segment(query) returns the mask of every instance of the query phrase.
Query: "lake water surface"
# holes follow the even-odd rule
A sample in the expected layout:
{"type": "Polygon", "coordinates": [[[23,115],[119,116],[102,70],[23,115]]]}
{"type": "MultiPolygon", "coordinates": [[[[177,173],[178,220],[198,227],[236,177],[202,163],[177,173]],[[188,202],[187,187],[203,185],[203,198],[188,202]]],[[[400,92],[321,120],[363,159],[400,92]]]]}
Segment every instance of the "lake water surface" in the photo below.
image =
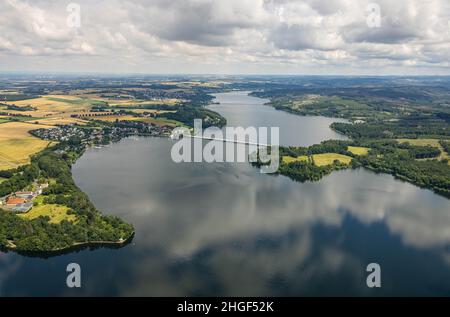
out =
{"type": "MultiPolygon", "coordinates": [[[[46,259],[25,257],[11,252],[0,254],[0,295],[46,295],[201,296],[225,295],[280,296],[342,295],[450,295],[450,201],[431,192],[397,180],[388,175],[376,174],[362,169],[336,172],[315,183],[297,183],[285,177],[262,174],[247,163],[174,163],[169,156],[174,141],[161,138],[131,138],[102,149],[90,149],[73,167],[74,179],[102,212],[119,216],[135,225],[136,235],[132,243],[120,249],[105,249],[85,250],[46,259]],[[82,289],[68,289],[65,285],[67,263],[78,262],[82,269],[82,289]],[[379,290],[366,287],[366,267],[371,261],[381,265],[382,286],[379,290]]],[[[280,126],[281,144],[308,145],[326,139],[343,137],[327,128],[334,119],[294,116],[263,105],[264,100],[247,96],[243,93],[217,94],[217,100],[222,104],[209,106],[226,117],[230,126],[280,126]]]]}

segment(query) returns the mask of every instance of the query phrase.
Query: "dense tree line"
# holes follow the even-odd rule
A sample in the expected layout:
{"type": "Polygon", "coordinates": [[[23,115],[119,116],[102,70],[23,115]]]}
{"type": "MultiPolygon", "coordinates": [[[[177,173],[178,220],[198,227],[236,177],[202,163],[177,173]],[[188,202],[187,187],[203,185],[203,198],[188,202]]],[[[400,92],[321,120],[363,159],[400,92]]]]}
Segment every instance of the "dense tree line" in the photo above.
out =
{"type": "Polygon", "coordinates": [[[450,198],[450,166],[445,162],[434,160],[421,161],[412,159],[409,157],[401,153],[387,153],[381,158],[374,156],[370,156],[358,158],[355,165],[357,166],[361,166],[380,172],[391,174],[397,177],[422,187],[431,188],[436,192],[444,195],[450,198]]]}
{"type": "Polygon", "coordinates": [[[13,176],[14,174],[14,169],[9,169],[11,170],[0,170],[0,177],[3,178],[9,178],[13,176]]]}
{"type": "Polygon", "coordinates": [[[0,100],[4,101],[8,101],[11,102],[29,99],[39,98],[37,97],[40,97],[36,94],[25,94],[20,93],[16,94],[0,94],[0,100]]]}
{"type": "Polygon", "coordinates": [[[347,168],[347,166],[336,161],[331,165],[322,166],[318,166],[313,163],[309,161],[298,161],[287,164],[281,164],[279,168],[279,173],[283,175],[287,176],[294,180],[302,182],[309,181],[318,181],[323,177],[329,174],[334,170],[337,170],[347,168]]]}
{"type": "Polygon", "coordinates": [[[222,127],[226,125],[226,119],[219,114],[211,110],[199,107],[186,106],[181,108],[177,112],[165,113],[159,114],[158,117],[163,117],[171,120],[175,120],[192,127],[195,119],[203,119],[203,127],[206,128],[211,126],[222,127]]]}
{"type": "Polygon", "coordinates": [[[416,159],[435,158],[439,156],[441,152],[438,148],[430,146],[412,146],[407,143],[403,143],[396,146],[400,149],[404,149],[408,151],[408,152],[411,156],[412,157],[416,159]]]}
{"type": "Polygon", "coordinates": [[[39,177],[39,169],[36,164],[32,164],[20,167],[15,170],[6,171],[1,175],[6,176],[7,179],[0,184],[0,197],[6,196],[12,192],[21,190],[31,184],[35,179],[39,177]]]}
{"type": "Polygon", "coordinates": [[[403,119],[396,122],[388,122],[384,121],[353,124],[336,122],[331,124],[331,128],[354,139],[361,138],[405,138],[434,137],[438,138],[443,136],[446,137],[450,137],[450,129],[448,129],[448,123],[441,120],[423,120],[419,121],[403,119]]]}
{"type": "Polygon", "coordinates": [[[446,152],[448,154],[450,154],[450,141],[440,140],[440,143],[443,148],[446,152]]]}
{"type": "Polygon", "coordinates": [[[20,111],[31,111],[35,110],[35,108],[31,106],[27,105],[28,106],[21,106],[11,105],[7,105],[7,110],[20,111]]]}

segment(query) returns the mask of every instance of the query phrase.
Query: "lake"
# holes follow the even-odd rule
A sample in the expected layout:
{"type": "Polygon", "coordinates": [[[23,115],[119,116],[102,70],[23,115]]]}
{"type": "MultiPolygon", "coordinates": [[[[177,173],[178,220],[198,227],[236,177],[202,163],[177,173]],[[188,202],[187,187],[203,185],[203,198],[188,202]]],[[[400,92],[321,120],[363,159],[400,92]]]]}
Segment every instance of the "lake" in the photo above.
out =
{"type": "Polygon", "coordinates": [[[293,115],[283,111],[278,111],[269,106],[261,106],[269,100],[248,96],[248,92],[233,92],[231,93],[225,93],[215,94],[216,98],[214,102],[220,101],[220,104],[215,104],[208,106],[208,108],[219,113],[227,119],[227,126],[236,127],[278,127],[280,136],[280,145],[287,146],[307,146],[318,143],[324,140],[333,139],[347,139],[345,136],[333,131],[329,127],[332,122],[347,122],[346,120],[333,118],[319,117],[309,117],[293,115]]]}
{"type": "MultiPolygon", "coordinates": [[[[335,172],[316,183],[297,183],[286,177],[262,174],[247,163],[173,163],[169,153],[174,142],[168,138],[127,138],[103,149],[89,149],[72,168],[76,182],[103,213],[116,215],[135,225],[137,235],[130,244],[120,249],[87,249],[50,258],[26,257],[12,252],[0,253],[0,296],[22,295],[127,296],[212,296],[217,295],[240,296],[299,296],[350,295],[361,296],[398,295],[450,295],[450,200],[396,179],[389,175],[377,174],[361,169],[335,172]],[[82,272],[82,289],[66,288],[66,265],[72,262],[80,264],[82,272]],[[380,264],[382,288],[372,290],[366,286],[366,266],[373,262],[380,264]]],[[[344,138],[327,127],[334,119],[319,117],[301,117],[279,111],[263,104],[265,100],[248,96],[240,91],[215,95],[221,104],[208,106],[226,117],[231,126],[279,126],[281,144],[308,145],[330,138],[344,138]]]]}

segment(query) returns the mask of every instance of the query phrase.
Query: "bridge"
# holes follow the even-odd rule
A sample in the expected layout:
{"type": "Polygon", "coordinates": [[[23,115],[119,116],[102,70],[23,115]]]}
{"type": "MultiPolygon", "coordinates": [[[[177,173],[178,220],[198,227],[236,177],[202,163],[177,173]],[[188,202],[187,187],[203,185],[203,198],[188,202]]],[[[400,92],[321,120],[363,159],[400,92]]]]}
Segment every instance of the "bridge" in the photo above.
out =
{"type": "Polygon", "coordinates": [[[230,139],[218,138],[206,137],[202,135],[201,136],[197,135],[185,135],[184,137],[194,138],[199,139],[222,142],[240,144],[257,146],[266,147],[272,146],[268,144],[254,142],[243,140],[230,139]]]}

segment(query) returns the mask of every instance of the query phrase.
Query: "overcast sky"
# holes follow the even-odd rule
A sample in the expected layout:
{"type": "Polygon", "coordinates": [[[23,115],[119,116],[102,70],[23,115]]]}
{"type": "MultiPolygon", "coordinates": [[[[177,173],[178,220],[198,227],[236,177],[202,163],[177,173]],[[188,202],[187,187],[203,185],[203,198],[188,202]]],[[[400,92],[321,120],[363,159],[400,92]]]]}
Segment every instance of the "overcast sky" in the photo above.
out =
{"type": "Polygon", "coordinates": [[[128,0],[72,1],[80,7],[80,24],[77,28],[76,12],[68,13],[67,6],[71,1],[53,0],[0,0],[0,71],[46,71],[129,73],[281,74],[450,74],[450,0],[292,0],[128,0]],[[379,22],[376,14],[380,8],[379,22]]]}

